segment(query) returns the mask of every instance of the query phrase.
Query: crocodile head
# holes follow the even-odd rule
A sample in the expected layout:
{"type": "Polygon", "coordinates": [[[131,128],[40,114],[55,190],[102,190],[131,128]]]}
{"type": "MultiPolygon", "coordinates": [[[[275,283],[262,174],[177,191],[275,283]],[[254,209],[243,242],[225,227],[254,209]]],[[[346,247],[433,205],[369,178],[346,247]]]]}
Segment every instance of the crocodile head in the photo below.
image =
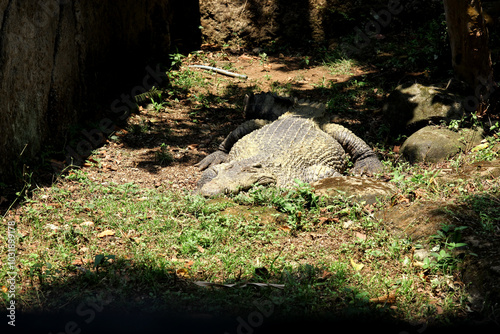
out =
{"type": "Polygon", "coordinates": [[[269,171],[264,168],[258,163],[249,164],[245,160],[236,162],[224,163],[213,166],[206,170],[203,174],[198,185],[198,192],[204,196],[212,196],[220,194],[234,194],[248,189],[255,185],[267,185],[276,183],[276,177],[269,171]]]}

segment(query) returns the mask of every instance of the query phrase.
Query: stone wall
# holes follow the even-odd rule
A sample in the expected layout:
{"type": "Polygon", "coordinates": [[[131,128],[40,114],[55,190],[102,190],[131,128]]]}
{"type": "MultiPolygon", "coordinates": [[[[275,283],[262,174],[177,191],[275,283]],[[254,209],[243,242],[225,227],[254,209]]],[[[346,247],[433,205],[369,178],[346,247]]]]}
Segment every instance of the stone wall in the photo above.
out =
{"type": "MultiPolygon", "coordinates": [[[[111,86],[125,92],[122,79],[131,73],[145,69],[144,65],[153,59],[167,59],[171,48],[171,26],[174,14],[172,8],[182,8],[182,4],[191,4],[191,14],[183,13],[187,25],[199,20],[198,1],[186,0],[116,0],[0,0],[0,181],[8,179],[15,171],[20,169],[22,162],[36,157],[47,142],[62,146],[71,125],[77,121],[95,116],[97,100],[104,87],[111,86]]],[[[178,23],[176,29],[183,29],[182,23],[178,23]]],[[[195,41],[200,37],[192,36],[191,40],[195,41]]],[[[181,38],[188,38],[184,35],[180,34],[181,38]]]]}

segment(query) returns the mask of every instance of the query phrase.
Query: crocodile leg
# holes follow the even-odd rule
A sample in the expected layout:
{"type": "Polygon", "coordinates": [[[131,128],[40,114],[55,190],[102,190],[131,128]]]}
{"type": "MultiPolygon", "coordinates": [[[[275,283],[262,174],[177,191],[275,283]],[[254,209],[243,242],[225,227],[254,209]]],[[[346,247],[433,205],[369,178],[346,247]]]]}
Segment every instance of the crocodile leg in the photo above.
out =
{"type": "Polygon", "coordinates": [[[346,128],[338,124],[332,123],[328,123],[322,126],[323,131],[324,131],[338,141],[347,153],[350,154],[354,163],[353,172],[355,174],[375,174],[382,171],[382,165],[376,154],[369,145],[346,128]]]}
{"type": "Polygon", "coordinates": [[[217,151],[213,152],[195,165],[196,166],[203,170],[211,166],[219,164],[225,162],[227,155],[235,143],[240,139],[246,135],[262,127],[270,122],[270,121],[259,119],[253,119],[245,122],[231,132],[219,146],[217,151]]]}

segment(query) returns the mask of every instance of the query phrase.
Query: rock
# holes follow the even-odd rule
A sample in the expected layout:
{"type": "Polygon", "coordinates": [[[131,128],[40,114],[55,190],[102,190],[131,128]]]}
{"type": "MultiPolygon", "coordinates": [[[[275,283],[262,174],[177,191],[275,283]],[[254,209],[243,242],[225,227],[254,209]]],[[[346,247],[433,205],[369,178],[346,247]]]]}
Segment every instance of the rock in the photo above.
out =
{"type": "Polygon", "coordinates": [[[473,147],[479,143],[483,137],[483,129],[476,130],[466,129],[456,132],[437,126],[428,126],[419,130],[410,136],[403,144],[400,151],[407,161],[416,163],[421,162],[427,162],[434,163],[443,161],[451,157],[456,154],[461,150],[473,147]]]}
{"type": "Polygon", "coordinates": [[[403,144],[400,151],[407,161],[416,163],[417,162],[427,162],[434,163],[442,161],[458,153],[462,145],[460,143],[460,134],[447,129],[434,126],[429,126],[421,129],[410,136],[403,144]]]}
{"type": "Polygon", "coordinates": [[[438,123],[442,121],[449,121],[455,119],[460,119],[465,115],[465,110],[462,104],[463,98],[444,89],[432,86],[426,86],[416,83],[410,86],[406,85],[400,85],[390,94],[386,103],[383,108],[384,115],[390,127],[390,130],[393,135],[410,133],[423,126],[429,125],[431,123],[438,123]]]}
{"type": "Polygon", "coordinates": [[[344,193],[348,196],[353,196],[354,201],[362,202],[366,202],[366,204],[373,204],[377,202],[377,200],[384,200],[390,197],[397,192],[397,188],[393,184],[372,178],[353,176],[342,176],[336,177],[326,178],[316,182],[312,183],[312,185],[315,190],[316,194],[331,197],[344,193]]]}
{"type": "Polygon", "coordinates": [[[384,227],[396,235],[401,235],[410,236],[413,241],[423,242],[427,242],[429,236],[436,234],[442,225],[449,225],[454,223],[453,218],[446,210],[447,202],[422,202],[414,202],[410,205],[405,205],[399,204],[375,213],[375,218],[383,221],[384,227]]]}
{"type": "Polygon", "coordinates": [[[430,258],[431,257],[431,253],[429,250],[423,249],[416,249],[414,252],[414,259],[418,261],[422,261],[423,262],[426,258],[430,258]]]}

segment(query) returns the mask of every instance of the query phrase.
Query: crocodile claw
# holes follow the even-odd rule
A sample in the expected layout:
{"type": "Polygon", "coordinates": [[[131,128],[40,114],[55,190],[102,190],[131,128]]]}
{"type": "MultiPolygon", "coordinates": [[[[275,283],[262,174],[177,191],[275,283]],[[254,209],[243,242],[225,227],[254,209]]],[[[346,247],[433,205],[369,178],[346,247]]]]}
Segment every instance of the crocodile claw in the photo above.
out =
{"type": "Polygon", "coordinates": [[[355,175],[374,175],[382,172],[383,168],[383,166],[376,156],[372,156],[356,161],[351,172],[355,175]]]}
{"type": "Polygon", "coordinates": [[[226,162],[226,159],[228,154],[224,152],[219,150],[212,153],[199,162],[194,165],[200,169],[200,170],[204,170],[211,166],[217,165],[226,162]]]}

